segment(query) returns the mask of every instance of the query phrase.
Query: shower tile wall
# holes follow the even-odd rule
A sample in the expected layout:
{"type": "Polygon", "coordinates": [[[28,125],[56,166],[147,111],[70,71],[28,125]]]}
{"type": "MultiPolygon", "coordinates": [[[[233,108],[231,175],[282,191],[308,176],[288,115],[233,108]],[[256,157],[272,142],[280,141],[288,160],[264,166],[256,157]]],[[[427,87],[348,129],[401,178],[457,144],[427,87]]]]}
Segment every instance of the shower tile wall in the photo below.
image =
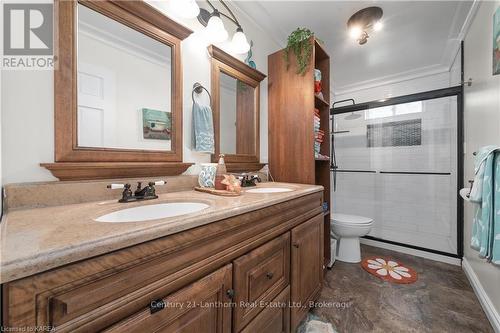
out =
{"type": "Polygon", "coordinates": [[[418,106],[418,112],[377,118],[377,114],[383,115],[386,110],[357,111],[362,117],[352,120],[345,120],[345,114],[335,116],[335,132],[350,131],[335,135],[337,161],[340,170],[352,170],[375,171],[375,173],[337,172],[337,190],[332,196],[333,213],[358,214],[374,218],[374,226],[370,232],[371,236],[432,249],[450,253],[456,253],[456,178],[456,154],[457,150],[456,113],[456,97],[449,97],[421,102],[418,106]],[[414,120],[421,120],[421,146],[368,147],[367,125],[414,120]],[[384,174],[379,171],[451,173],[450,175],[384,174]]]}

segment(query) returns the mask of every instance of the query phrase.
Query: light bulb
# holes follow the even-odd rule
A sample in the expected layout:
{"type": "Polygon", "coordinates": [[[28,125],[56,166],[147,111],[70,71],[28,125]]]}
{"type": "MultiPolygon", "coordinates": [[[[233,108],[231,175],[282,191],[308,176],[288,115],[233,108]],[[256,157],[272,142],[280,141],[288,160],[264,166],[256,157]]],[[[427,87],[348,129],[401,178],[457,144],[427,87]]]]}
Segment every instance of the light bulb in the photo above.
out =
{"type": "Polygon", "coordinates": [[[358,26],[354,26],[350,28],[349,33],[351,37],[351,38],[355,39],[359,39],[361,36],[363,32],[361,28],[358,26]]]}
{"type": "Polygon", "coordinates": [[[172,6],[172,10],[179,16],[183,18],[193,18],[197,17],[200,11],[200,9],[198,5],[195,0],[172,0],[171,4],[172,6]]]}
{"type": "Polygon", "coordinates": [[[216,11],[210,18],[206,27],[207,33],[210,39],[215,43],[219,43],[225,41],[228,37],[228,33],[225,28],[223,23],[218,13],[216,11]]]}
{"type": "Polygon", "coordinates": [[[374,30],[376,31],[380,31],[383,27],[383,23],[381,21],[377,21],[374,25],[374,30]]]}
{"type": "Polygon", "coordinates": [[[247,53],[250,49],[250,45],[247,40],[246,36],[240,26],[238,28],[232,39],[232,48],[234,53],[237,54],[242,54],[247,53]]]}

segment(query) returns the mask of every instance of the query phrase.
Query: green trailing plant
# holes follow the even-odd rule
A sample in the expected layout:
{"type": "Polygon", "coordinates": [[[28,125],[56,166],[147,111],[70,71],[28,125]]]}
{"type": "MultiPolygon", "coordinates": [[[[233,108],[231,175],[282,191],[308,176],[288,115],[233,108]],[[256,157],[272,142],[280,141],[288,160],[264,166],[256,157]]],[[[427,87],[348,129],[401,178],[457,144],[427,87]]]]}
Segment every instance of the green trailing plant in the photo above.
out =
{"type": "Polygon", "coordinates": [[[310,61],[313,46],[309,39],[312,37],[314,38],[314,33],[306,28],[298,28],[288,36],[287,45],[285,49],[284,56],[285,62],[288,69],[289,63],[289,54],[291,50],[293,52],[297,60],[297,74],[303,75],[306,71],[310,61]]]}

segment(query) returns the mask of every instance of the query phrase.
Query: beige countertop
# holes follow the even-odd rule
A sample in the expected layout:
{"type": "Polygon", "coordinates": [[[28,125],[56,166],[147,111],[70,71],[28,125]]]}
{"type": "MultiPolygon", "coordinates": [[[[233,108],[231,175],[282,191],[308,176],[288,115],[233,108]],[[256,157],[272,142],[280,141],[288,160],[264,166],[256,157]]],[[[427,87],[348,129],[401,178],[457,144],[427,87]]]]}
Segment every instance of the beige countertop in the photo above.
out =
{"type": "Polygon", "coordinates": [[[194,191],[193,190],[160,194],[158,199],[140,202],[123,204],[113,200],[37,208],[12,210],[3,216],[0,231],[0,283],[4,283],[84,259],[99,255],[203,225],[216,221],[266,207],[322,190],[322,186],[280,183],[261,183],[259,187],[292,187],[295,191],[263,194],[245,193],[237,197],[222,197],[194,191]],[[137,206],[184,201],[200,202],[209,204],[209,208],[195,213],[173,217],[142,222],[112,223],[95,222],[95,218],[114,211],[137,206]]]}

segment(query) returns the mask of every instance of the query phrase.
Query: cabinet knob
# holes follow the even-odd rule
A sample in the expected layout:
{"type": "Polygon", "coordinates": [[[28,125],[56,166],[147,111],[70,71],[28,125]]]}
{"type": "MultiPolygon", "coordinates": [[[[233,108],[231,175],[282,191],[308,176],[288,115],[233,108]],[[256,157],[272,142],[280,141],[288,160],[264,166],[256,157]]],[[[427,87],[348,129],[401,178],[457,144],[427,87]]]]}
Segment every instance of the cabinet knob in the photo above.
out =
{"type": "Polygon", "coordinates": [[[152,314],[164,309],[166,306],[166,304],[164,300],[160,299],[156,300],[154,300],[150,302],[150,313],[152,314]]]}
{"type": "Polygon", "coordinates": [[[292,245],[296,248],[299,248],[299,243],[295,243],[292,245]]]}
{"type": "Polygon", "coordinates": [[[268,272],[266,275],[266,276],[268,279],[272,279],[274,275],[272,272],[268,272]]]}
{"type": "Polygon", "coordinates": [[[226,291],[227,296],[231,299],[233,299],[235,295],[235,291],[232,289],[230,289],[226,291]]]}

